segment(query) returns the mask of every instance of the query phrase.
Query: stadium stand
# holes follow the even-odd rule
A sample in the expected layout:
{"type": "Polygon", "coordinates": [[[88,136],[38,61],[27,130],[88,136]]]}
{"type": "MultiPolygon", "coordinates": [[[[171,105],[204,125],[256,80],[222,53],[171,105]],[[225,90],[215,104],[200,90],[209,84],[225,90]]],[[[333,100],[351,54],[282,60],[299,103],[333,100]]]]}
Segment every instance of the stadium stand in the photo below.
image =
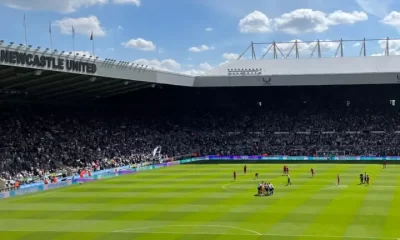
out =
{"type": "MultiPolygon", "coordinates": [[[[196,153],[203,155],[286,155],[301,156],[324,155],[366,155],[381,156],[400,155],[399,145],[400,135],[397,130],[400,125],[400,113],[396,106],[390,105],[390,101],[371,103],[368,97],[351,92],[360,97],[360,102],[343,101],[339,88],[335,98],[322,88],[302,88],[265,90],[253,89],[205,89],[197,90],[175,87],[164,87],[126,97],[122,99],[110,99],[107,106],[93,108],[93,105],[71,106],[3,103],[0,121],[0,159],[2,176],[9,180],[20,178],[28,179],[51,172],[61,171],[57,166],[56,161],[75,169],[91,167],[99,163],[103,169],[146,159],[156,145],[162,145],[162,155],[175,156],[196,153]],[[301,96],[308,91],[319,92],[320,98],[315,94],[306,95],[316,99],[302,100],[301,96]],[[117,106],[117,103],[133,101],[137,104],[117,106]],[[179,105],[175,96],[181,96],[185,101],[179,105]],[[255,101],[254,93],[260,98],[268,101],[255,101]],[[287,95],[286,100],[279,97],[287,95]]],[[[357,87],[371,92],[374,87],[357,87]]]]}
{"type": "MultiPolygon", "coordinates": [[[[175,157],[190,155],[290,155],[301,156],[324,155],[364,155],[383,156],[400,155],[400,112],[395,100],[400,92],[399,77],[391,68],[384,75],[383,83],[379,84],[378,78],[386,66],[393,68],[397,59],[387,56],[380,59],[391,64],[380,64],[380,72],[372,76],[370,72],[364,83],[361,72],[347,73],[343,80],[341,75],[320,75],[300,73],[301,69],[294,69],[295,60],[291,60],[291,71],[302,76],[248,76],[242,75],[231,77],[225,70],[233,67],[225,66],[214,71],[212,75],[197,78],[151,70],[146,67],[108,61],[92,60],[90,72],[61,70],[61,64],[54,69],[23,66],[11,62],[12,58],[3,57],[0,71],[0,175],[11,185],[16,179],[24,183],[40,180],[48,174],[61,175],[84,168],[101,169],[146,161],[155,146],[162,146],[162,156],[175,157]],[[301,82],[308,77],[313,80],[309,84],[301,82]],[[213,82],[215,78],[220,78],[219,82],[213,82]],[[220,71],[221,76],[214,75],[220,71]]],[[[255,64],[261,75],[268,71],[258,66],[268,66],[267,60],[244,62],[240,60],[231,64],[255,64]]],[[[368,70],[368,64],[376,64],[378,58],[361,58],[359,65],[368,70]]],[[[332,66],[340,60],[330,58],[327,65],[332,66]]],[[[319,65],[324,64],[323,60],[314,59],[319,65]]],[[[9,52],[2,51],[3,56],[11,56],[9,52]]],[[[76,64],[88,64],[74,60],[76,64]]],[[[339,66],[334,72],[341,71],[339,66]]]]}

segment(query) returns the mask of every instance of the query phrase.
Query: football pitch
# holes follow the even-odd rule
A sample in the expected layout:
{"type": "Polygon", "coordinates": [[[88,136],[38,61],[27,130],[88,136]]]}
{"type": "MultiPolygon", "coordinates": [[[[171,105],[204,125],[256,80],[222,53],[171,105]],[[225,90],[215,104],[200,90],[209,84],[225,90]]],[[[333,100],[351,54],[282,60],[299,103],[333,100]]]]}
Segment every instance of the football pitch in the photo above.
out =
{"type": "Polygon", "coordinates": [[[293,185],[286,186],[287,178],[282,175],[283,164],[248,164],[247,176],[243,174],[243,164],[215,164],[211,165],[184,165],[149,171],[53,190],[0,200],[0,239],[52,240],[65,239],[108,239],[112,240],[139,239],[147,240],[160,239],[166,240],[241,239],[307,240],[320,239],[388,239],[398,240],[400,236],[399,222],[400,218],[400,166],[389,165],[387,169],[382,169],[382,165],[352,164],[288,164],[293,185]],[[262,180],[274,183],[276,193],[272,196],[256,197],[257,185],[262,180]],[[366,172],[371,176],[370,186],[359,185],[359,174],[366,172]],[[336,186],[336,174],[341,175],[341,186],[336,186]],[[310,167],[317,171],[315,177],[311,178],[310,167]],[[232,172],[237,171],[237,179],[234,183],[232,172]],[[259,180],[254,180],[254,175],[257,171],[260,175],[259,180]]]}

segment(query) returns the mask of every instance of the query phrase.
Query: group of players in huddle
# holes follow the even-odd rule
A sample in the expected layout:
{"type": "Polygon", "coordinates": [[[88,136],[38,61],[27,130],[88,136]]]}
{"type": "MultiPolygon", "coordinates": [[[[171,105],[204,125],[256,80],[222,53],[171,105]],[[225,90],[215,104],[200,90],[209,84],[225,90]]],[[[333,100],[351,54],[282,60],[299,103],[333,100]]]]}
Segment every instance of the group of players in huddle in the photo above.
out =
{"type": "Polygon", "coordinates": [[[258,185],[257,189],[258,191],[258,195],[262,195],[266,196],[273,195],[274,193],[274,187],[272,183],[264,183],[263,181],[258,185]]]}

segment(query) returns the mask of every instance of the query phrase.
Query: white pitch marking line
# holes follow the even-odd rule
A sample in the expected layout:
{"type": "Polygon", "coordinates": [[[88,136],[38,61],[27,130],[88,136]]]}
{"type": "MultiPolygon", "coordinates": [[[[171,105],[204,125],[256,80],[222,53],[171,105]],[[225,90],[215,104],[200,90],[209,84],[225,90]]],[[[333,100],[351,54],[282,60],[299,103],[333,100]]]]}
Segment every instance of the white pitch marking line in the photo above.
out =
{"type": "Polygon", "coordinates": [[[392,237],[384,237],[366,236],[344,236],[326,235],[300,235],[282,234],[261,234],[264,236],[269,236],[288,237],[299,237],[318,238],[336,238],[349,239],[353,238],[358,239],[378,239],[393,240],[397,238],[392,237]]]}
{"type": "Polygon", "coordinates": [[[221,187],[226,190],[233,191],[232,189],[228,188],[227,187],[232,184],[230,183],[226,184],[221,187]]]}
{"type": "MultiPolygon", "coordinates": [[[[220,225],[166,225],[164,226],[153,226],[137,228],[121,230],[113,231],[116,232],[132,232],[138,230],[154,229],[164,227],[214,227],[223,228],[240,230],[246,232],[253,233],[250,235],[264,235],[260,233],[253,230],[242,228],[230,226],[220,225]]],[[[203,233],[197,233],[200,234],[205,234],[203,233]]],[[[210,234],[214,234],[216,233],[212,233],[210,234]]],[[[244,235],[248,235],[250,234],[246,234],[244,235]]],[[[181,234],[183,234],[182,231],[181,234]]]]}
{"type": "MultiPolygon", "coordinates": [[[[198,232],[149,232],[149,234],[178,234],[207,235],[205,234],[212,235],[239,235],[252,236],[256,235],[263,236],[268,236],[289,237],[297,237],[322,238],[340,238],[347,239],[351,238],[360,239],[371,239],[394,240],[400,240],[400,238],[394,237],[359,236],[345,236],[323,235],[301,235],[279,234],[262,234],[253,230],[237,228],[233,227],[217,225],[207,225],[209,226],[222,227],[236,229],[245,231],[250,233],[249,234],[243,233],[244,234],[230,233],[220,233],[198,232]]],[[[0,229],[0,232],[86,232],[88,231],[74,230],[69,230],[61,229],[57,230],[47,229],[0,229]]],[[[141,228],[121,230],[114,231],[111,233],[135,233],[134,230],[142,230],[149,229],[157,227],[148,227],[146,228],[141,228]]],[[[187,225],[170,225],[171,227],[176,226],[189,226],[187,225]]],[[[206,225],[191,225],[199,227],[203,226],[208,226],[206,225]]],[[[165,226],[157,226],[160,227],[167,227],[165,226]]],[[[145,233],[144,231],[140,233],[145,233]]]]}
{"type": "MultiPolygon", "coordinates": [[[[375,239],[392,240],[396,240],[394,239],[400,240],[400,238],[390,237],[386,237],[364,236],[346,236],[324,235],[311,235],[279,234],[264,234],[248,229],[238,228],[229,226],[219,225],[169,225],[169,227],[191,227],[189,226],[198,227],[217,227],[235,229],[240,230],[251,233],[251,234],[244,233],[240,234],[234,233],[221,233],[199,232],[177,232],[179,231],[171,232],[165,231],[161,232],[157,231],[158,232],[149,232],[149,234],[177,234],[206,235],[240,235],[253,236],[255,235],[264,236],[291,237],[297,237],[320,238],[336,238],[349,239],[353,238],[358,239],[375,239]]],[[[166,226],[160,226],[156,227],[147,227],[131,229],[113,231],[116,233],[120,232],[123,233],[135,233],[135,230],[141,230],[152,229],[162,227],[168,227],[166,226]]]]}

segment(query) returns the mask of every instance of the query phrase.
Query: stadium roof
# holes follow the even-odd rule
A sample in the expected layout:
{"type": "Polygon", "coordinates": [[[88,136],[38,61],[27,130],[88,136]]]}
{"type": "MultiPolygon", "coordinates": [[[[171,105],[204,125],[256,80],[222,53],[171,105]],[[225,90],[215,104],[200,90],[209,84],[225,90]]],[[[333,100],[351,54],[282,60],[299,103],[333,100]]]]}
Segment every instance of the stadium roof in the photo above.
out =
{"type": "MultiPolygon", "coordinates": [[[[305,59],[299,58],[299,43],[295,42],[288,55],[284,55],[279,49],[279,43],[273,43],[269,49],[273,49],[274,58],[277,58],[279,51],[283,59],[255,59],[254,50],[254,43],[250,46],[253,52],[250,60],[240,59],[221,66],[211,71],[207,75],[195,77],[176,73],[159,71],[147,66],[110,59],[101,60],[93,56],[82,56],[71,52],[43,50],[29,46],[9,44],[0,41],[0,99],[55,102],[60,103],[81,102],[107,98],[132,92],[162,84],[191,87],[205,87],[274,86],[350,85],[365,84],[400,84],[400,77],[398,69],[400,62],[400,56],[389,56],[389,49],[385,52],[387,56],[377,57],[366,57],[366,39],[362,45],[361,57],[344,57],[342,40],[340,41],[336,53],[340,53],[337,57],[323,58],[311,58],[305,59]],[[294,48],[296,58],[288,57],[294,48]]],[[[321,56],[319,42],[317,42],[314,49],[317,56],[321,56]]]]}
{"type": "Polygon", "coordinates": [[[200,87],[226,87],[255,86],[311,86],[334,85],[387,84],[396,84],[400,83],[400,74],[399,76],[400,56],[395,55],[391,56],[390,41],[399,41],[399,39],[391,39],[387,39],[320,41],[304,42],[300,41],[277,43],[251,43],[244,53],[240,56],[238,60],[225,64],[208,72],[206,76],[200,77],[196,77],[195,86],[200,87]],[[378,41],[379,45],[385,49],[383,54],[367,55],[367,44],[371,41],[378,41]],[[351,43],[353,48],[355,42],[360,46],[360,52],[359,56],[345,57],[344,48],[345,43],[351,43]],[[337,47],[334,55],[324,58],[322,50],[327,45],[337,47]],[[257,59],[254,48],[258,45],[264,45],[266,50],[260,59],[257,59]],[[240,59],[249,49],[251,52],[251,59],[240,59]],[[306,50],[310,50],[311,54],[306,58],[299,57],[306,50]],[[269,52],[273,55],[273,59],[263,59],[269,52]],[[281,50],[284,46],[288,52],[281,50]]]}
{"type": "Polygon", "coordinates": [[[59,52],[46,49],[42,51],[39,46],[37,49],[30,46],[19,45],[15,47],[13,43],[7,44],[0,40],[0,100],[54,101],[59,102],[84,101],[88,101],[110,97],[140,90],[146,88],[153,87],[157,84],[166,84],[184,86],[193,86],[194,77],[175,73],[157,71],[147,66],[110,59],[101,60],[93,56],[84,56],[70,52],[59,52]]]}

